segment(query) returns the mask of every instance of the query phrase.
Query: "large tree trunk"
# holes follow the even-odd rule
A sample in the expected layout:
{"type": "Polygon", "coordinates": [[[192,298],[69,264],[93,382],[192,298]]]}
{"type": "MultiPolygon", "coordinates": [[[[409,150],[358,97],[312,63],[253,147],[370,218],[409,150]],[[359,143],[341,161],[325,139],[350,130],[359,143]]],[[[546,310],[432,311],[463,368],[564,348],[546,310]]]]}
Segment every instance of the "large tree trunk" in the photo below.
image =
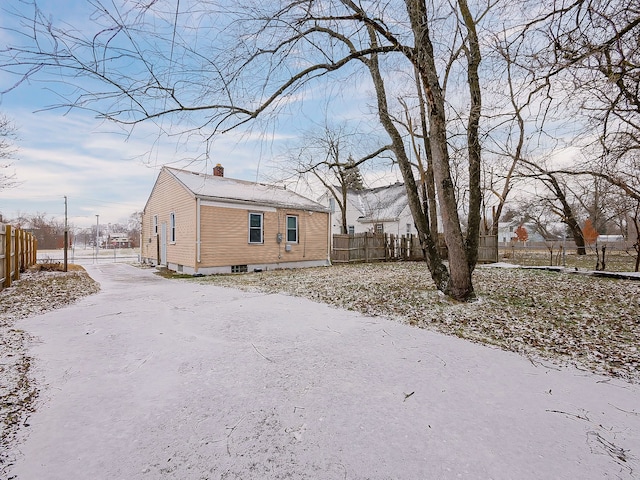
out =
{"type": "MultiPolygon", "coordinates": [[[[430,232],[428,214],[422,207],[421,201],[410,161],[406,153],[403,139],[393,122],[388,110],[386,91],[384,86],[384,82],[380,73],[377,54],[373,54],[366,63],[371,75],[376,92],[379,116],[381,123],[389,135],[392,141],[392,147],[400,170],[403,177],[409,205],[418,234],[419,241],[426,254],[427,264],[437,289],[449,295],[449,287],[450,281],[449,273],[437,250],[433,235],[438,232],[430,232]]],[[[369,26],[369,32],[372,46],[377,45],[375,31],[369,26]]]]}
{"type": "Polygon", "coordinates": [[[348,234],[347,213],[347,189],[345,185],[342,185],[341,188],[342,201],[340,206],[341,210],[341,223],[342,227],[341,229],[343,234],[348,234]]]}
{"type": "Polygon", "coordinates": [[[565,194],[555,176],[547,172],[548,182],[551,186],[551,188],[562,205],[563,216],[563,220],[570,230],[577,248],[576,255],[586,255],[586,252],[584,236],[581,228],[577,220],[574,215],[573,210],[567,199],[565,194]]]}
{"type": "Polygon", "coordinates": [[[444,236],[448,251],[450,277],[446,293],[453,298],[464,301],[474,298],[474,292],[472,282],[472,267],[462,232],[458,212],[454,186],[451,174],[447,140],[445,107],[443,94],[439,82],[427,21],[427,11],[423,0],[405,0],[415,39],[415,55],[413,60],[420,74],[428,106],[431,151],[433,162],[434,176],[442,220],[444,236]]]}
{"type": "Polygon", "coordinates": [[[416,85],[418,93],[419,101],[420,120],[425,151],[426,163],[427,167],[424,171],[423,185],[424,191],[423,201],[425,205],[424,210],[428,213],[430,230],[435,237],[437,236],[438,228],[437,208],[435,183],[433,171],[433,162],[431,156],[431,148],[430,144],[426,110],[423,93],[421,85],[421,79],[417,68],[413,68],[416,79],[416,85]]]}
{"type": "Polygon", "coordinates": [[[467,30],[467,38],[465,51],[467,59],[467,81],[469,89],[471,103],[467,127],[467,146],[469,165],[469,198],[466,240],[467,260],[470,269],[474,270],[478,257],[479,238],[481,219],[481,206],[482,200],[481,185],[481,148],[479,136],[479,123],[481,115],[481,91],[478,71],[481,59],[480,48],[474,21],[466,0],[458,0],[460,11],[467,30]]]}

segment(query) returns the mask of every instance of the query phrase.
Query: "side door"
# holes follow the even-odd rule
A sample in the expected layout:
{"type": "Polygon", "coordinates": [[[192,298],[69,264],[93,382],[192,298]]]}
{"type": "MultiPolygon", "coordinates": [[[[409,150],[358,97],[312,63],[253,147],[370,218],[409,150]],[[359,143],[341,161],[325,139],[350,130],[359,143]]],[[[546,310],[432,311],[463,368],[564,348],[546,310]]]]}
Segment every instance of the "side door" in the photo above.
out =
{"type": "Polygon", "coordinates": [[[160,255],[159,264],[166,266],[167,264],[167,225],[164,221],[161,225],[160,244],[160,255]]]}

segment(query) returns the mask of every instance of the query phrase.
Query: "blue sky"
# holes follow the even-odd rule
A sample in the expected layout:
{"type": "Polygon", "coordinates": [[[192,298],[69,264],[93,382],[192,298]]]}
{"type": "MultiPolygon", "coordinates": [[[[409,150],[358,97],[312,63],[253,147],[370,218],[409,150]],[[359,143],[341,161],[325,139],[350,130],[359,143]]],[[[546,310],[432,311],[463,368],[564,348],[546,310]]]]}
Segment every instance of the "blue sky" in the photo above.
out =
{"type": "MultiPolygon", "coordinates": [[[[7,220],[22,214],[45,213],[58,219],[64,217],[64,196],[67,196],[69,221],[78,228],[95,224],[95,215],[99,214],[101,223],[125,223],[131,213],[142,210],[161,166],[165,164],[200,171],[212,170],[212,164],[187,160],[189,152],[166,141],[158,141],[155,125],[143,126],[127,137],[116,125],[99,121],[84,112],[34,111],[45,106],[50,99],[47,92],[31,86],[11,92],[3,97],[0,111],[11,119],[18,129],[17,151],[13,166],[19,185],[15,188],[0,190],[0,211],[7,220]]],[[[220,148],[212,160],[225,164],[225,174],[230,177],[256,180],[261,155],[259,142],[229,138],[219,142],[220,148]]]]}
{"type": "MultiPolygon", "coordinates": [[[[307,90],[304,108],[295,95],[286,100],[292,105],[286,114],[273,123],[260,125],[249,132],[232,132],[216,139],[208,159],[194,162],[192,158],[201,158],[204,145],[200,137],[179,142],[177,137],[159,137],[158,125],[144,122],[128,133],[115,124],[99,120],[91,113],[77,109],[67,110],[46,108],[60,102],[59,91],[69,91],[64,79],[47,74],[36,77],[0,97],[0,112],[8,117],[18,129],[17,154],[13,164],[19,187],[0,190],[0,211],[7,220],[22,214],[44,213],[62,220],[64,213],[64,195],[68,200],[69,221],[76,227],[95,225],[95,215],[100,215],[101,223],[122,223],[134,212],[142,210],[162,164],[199,171],[210,171],[217,162],[223,164],[228,177],[250,180],[264,180],[274,158],[291,145],[312,120],[320,124],[323,118],[310,118],[326,107],[312,98],[341,97],[339,117],[363,119],[370,108],[369,93],[358,81],[326,87],[319,86],[317,91],[307,90]]],[[[65,9],[60,9],[60,0],[41,0],[37,5],[56,22],[58,13],[73,26],[87,26],[87,1],[64,2],[65,9]]],[[[16,36],[6,29],[16,19],[1,13],[0,21],[0,46],[19,41],[16,36]]],[[[0,92],[16,79],[0,71],[0,92]]],[[[1,8],[24,8],[28,18],[30,9],[20,2],[14,0],[1,8]]],[[[171,129],[168,119],[162,126],[171,129]]],[[[312,197],[311,191],[300,191],[312,197]]]]}

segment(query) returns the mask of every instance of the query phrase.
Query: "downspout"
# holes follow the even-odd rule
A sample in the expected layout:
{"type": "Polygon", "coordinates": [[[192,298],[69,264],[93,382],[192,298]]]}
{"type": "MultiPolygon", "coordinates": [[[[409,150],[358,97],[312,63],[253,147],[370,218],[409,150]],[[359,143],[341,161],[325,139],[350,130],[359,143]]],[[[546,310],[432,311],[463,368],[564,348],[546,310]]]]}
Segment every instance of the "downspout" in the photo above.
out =
{"type": "Polygon", "coordinates": [[[331,226],[332,228],[331,214],[327,212],[327,242],[328,240],[327,247],[327,261],[328,265],[331,265],[331,255],[332,239],[331,226]]]}
{"type": "Polygon", "coordinates": [[[281,223],[280,219],[281,211],[277,210],[276,209],[278,226],[277,233],[278,257],[278,260],[280,260],[282,256],[281,254],[282,240],[281,223]]]}
{"type": "MultiPolygon", "coordinates": [[[[306,237],[308,220],[305,216],[304,224],[305,223],[304,233],[303,254],[303,258],[306,258],[306,237]]],[[[312,215],[313,212],[309,210],[308,215],[312,215]]]]}
{"type": "Polygon", "coordinates": [[[197,197],[196,202],[196,263],[195,270],[197,273],[201,260],[201,199],[197,197]]]}

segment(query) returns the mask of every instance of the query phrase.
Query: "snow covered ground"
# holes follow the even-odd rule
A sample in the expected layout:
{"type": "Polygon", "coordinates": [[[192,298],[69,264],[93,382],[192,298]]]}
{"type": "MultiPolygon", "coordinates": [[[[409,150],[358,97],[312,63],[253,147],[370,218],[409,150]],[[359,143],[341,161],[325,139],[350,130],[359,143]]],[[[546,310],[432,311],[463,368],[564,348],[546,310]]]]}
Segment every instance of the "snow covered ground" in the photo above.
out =
{"type": "Polygon", "coordinates": [[[640,384],[528,360],[522,356],[377,317],[369,317],[295,297],[166,280],[147,270],[120,263],[87,265],[88,273],[101,284],[101,292],[64,309],[19,321],[17,325],[36,339],[30,350],[41,395],[14,449],[15,464],[9,476],[20,480],[61,479],[451,479],[563,479],[640,478],[640,384]]]}

